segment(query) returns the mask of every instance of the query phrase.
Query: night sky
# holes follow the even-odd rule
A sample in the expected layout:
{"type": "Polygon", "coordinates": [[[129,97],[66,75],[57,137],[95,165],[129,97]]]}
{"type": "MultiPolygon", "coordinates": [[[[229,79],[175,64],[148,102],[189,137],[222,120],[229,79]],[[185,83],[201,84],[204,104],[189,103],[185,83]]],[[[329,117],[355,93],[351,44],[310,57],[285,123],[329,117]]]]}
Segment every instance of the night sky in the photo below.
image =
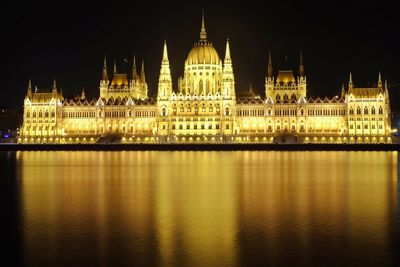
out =
{"type": "Polygon", "coordinates": [[[321,1],[317,4],[304,1],[279,1],[267,2],[265,9],[260,3],[243,0],[241,4],[198,1],[184,4],[165,1],[160,4],[149,1],[132,1],[98,1],[84,4],[77,1],[33,1],[29,4],[19,1],[13,4],[3,4],[1,15],[2,57],[0,65],[1,91],[0,105],[21,107],[29,78],[40,91],[50,89],[54,78],[66,96],[74,96],[84,88],[88,97],[99,97],[98,86],[102,71],[103,55],[107,55],[110,74],[112,70],[112,61],[116,59],[119,73],[130,71],[133,52],[138,62],[145,60],[146,75],[151,97],[156,95],[163,40],[167,40],[174,87],[176,89],[178,76],[182,76],[185,58],[199,36],[202,8],[205,12],[208,38],[215,46],[221,58],[224,57],[226,37],[230,38],[231,52],[238,93],[247,91],[251,83],[255,91],[263,95],[268,53],[271,50],[274,70],[293,68],[298,71],[299,51],[303,51],[309,96],[333,96],[339,94],[342,81],[347,85],[349,71],[353,73],[354,84],[360,86],[372,85],[377,82],[378,72],[382,72],[383,79],[388,79],[393,107],[400,106],[399,96],[400,84],[400,22],[399,9],[392,4],[377,0],[372,4],[367,1],[321,1]]]}

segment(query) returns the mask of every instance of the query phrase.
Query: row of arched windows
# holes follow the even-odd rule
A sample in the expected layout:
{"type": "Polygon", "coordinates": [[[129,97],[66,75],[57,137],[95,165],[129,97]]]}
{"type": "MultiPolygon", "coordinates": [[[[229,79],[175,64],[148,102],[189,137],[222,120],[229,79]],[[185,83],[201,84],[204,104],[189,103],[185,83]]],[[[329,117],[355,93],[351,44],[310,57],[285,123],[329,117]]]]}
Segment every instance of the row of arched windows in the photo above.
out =
{"type": "MultiPolygon", "coordinates": [[[[375,115],[376,114],[376,110],[374,106],[371,107],[371,109],[370,111],[366,105],[363,110],[363,114],[365,115],[368,115],[370,113],[371,115],[375,115]]],[[[359,106],[357,106],[356,110],[356,114],[359,115],[361,115],[362,114],[361,107],[359,106]]],[[[383,110],[382,106],[379,106],[378,113],[379,115],[383,115],[383,110]]],[[[349,110],[349,114],[352,115],[354,115],[354,110],[352,106],[349,110]]]]}

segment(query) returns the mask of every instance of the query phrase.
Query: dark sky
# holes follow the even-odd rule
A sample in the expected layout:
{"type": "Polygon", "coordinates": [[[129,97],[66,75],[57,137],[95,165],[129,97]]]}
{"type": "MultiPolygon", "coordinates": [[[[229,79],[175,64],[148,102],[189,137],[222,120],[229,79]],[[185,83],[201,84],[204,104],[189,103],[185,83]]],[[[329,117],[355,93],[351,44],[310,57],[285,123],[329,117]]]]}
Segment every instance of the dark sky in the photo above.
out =
{"type": "Polygon", "coordinates": [[[102,69],[103,55],[107,54],[111,72],[113,58],[117,60],[119,72],[126,71],[131,67],[131,58],[135,51],[139,63],[144,57],[147,77],[151,96],[156,94],[163,40],[167,40],[175,89],[178,76],[182,75],[185,57],[199,37],[201,9],[205,10],[208,38],[214,45],[222,58],[224,54],[226,37],[230,39],[237,91],[247,91],[251,82],[255,90],[263,94],[268,51],[271,50],[274,69],[297,68],[300,48],[303,52],[310,96],[333,96],[339,93],[342,82],[348,83],[348,73],[352,70],[354,83],[361,86],[375,84],[380,70],[391,87],[392,104],[400,106],[398,99],[400,87],[400,17],[398,7],[384,1],[320,1],[316,4],[309,1],[266,1],[266,8],[254,1],[241,1],[242,3],[220,3],[201,1],[183,3],[143,1],[130,1],[100,1],[82,3],[78,1],[32,1],[28,4],[20,1],[1,7],[2,57],[0,65],[1,91],[0,105],[21,106],[29,77],[40,90],[50,90],[53,78],[57,79],[58,87],[63,89],[65,95],[78,94],[83,87],[89,96],[98,98],[98,85],[102,69]],[[129,59],[129,64],[124,62],[124,58],[129,59]]]}

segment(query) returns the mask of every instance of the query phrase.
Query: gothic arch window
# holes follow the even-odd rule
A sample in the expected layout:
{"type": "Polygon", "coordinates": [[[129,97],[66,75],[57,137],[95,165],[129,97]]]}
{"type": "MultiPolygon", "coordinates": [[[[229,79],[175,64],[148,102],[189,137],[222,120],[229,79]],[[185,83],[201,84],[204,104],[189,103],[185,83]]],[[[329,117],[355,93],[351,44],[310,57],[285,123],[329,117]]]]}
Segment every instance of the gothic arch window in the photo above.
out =
{"type": "Polygon", "coordinates": [[[53,110],[51,113],[52,118],[53,117],[55,117],[55,112],[53,110]]]}
{"type": "Polygon", "coordinates": [[[98,112],[98,117],[102,117],[102,111],[100,109],[98,112]]]}
{"type": "Polygon", "coordinates": [[[30,114],[29,110],[26,114],[26,115],[29,119],[30,116],[30,114]]]}
{"type": "Polygon", "coordinates": [[[225,110],[225,115],[228,116],[230,112],[229,107],[226,107],[225,110]]]}
{"type": "Polygon", "coordinates": [[[371,109],[371,114],[374,115],[375,115],[376,112],[375,109],[374,105],[371,109]]]}
{"type": "Polygon", "coordinates": [[[383,114],[383,110],[381,105],[379,108],[379,115],[382,115],[383,114]]]}
{"type": "Polygon", "coordinates": [[[39,111],[39,117],[42,117],[42,111],[39,111]]]}
{"type": "Polygon", "coordinates": [[[48,111],[45,111],[45,117],[48,117],[49,115],[48,111]]]}
{"type": "Polygon", "coordinates": [[[162,116],[166,116],[166,109],[164,106],[162,109],[162,116]]]}
{"type": "Polygon", "coordinates": [[[357,115],[360,115],[361,113],[361,109],[358,105],[357,110],[357,115]]]}
{"type": "Polygon", "coordinates": [[[131,115],[131,110],[129,108],[128,113],[128,117],[131,117],[132,113],[131,115]]]}
{"type": "Polygon", "coordinates": [[[349,111],[349,114],[352,115],[354,114],[354,109],[351,107],[349,111]]]}
{"type": "Polygon", "coordinates": [[[204,88],[203,87],[203,80],[199,80],[199,83],[198,87],[199,89],[198,90],[200,95],[202,93],[204,88]]]}
{"type": "Polygon", "coordinates": [[[277,102],[280,101],[280,95],[278,93],[276,96],[276,100],[277,102]]]}
{"type": "Polygon", "coordinates": [[[284,102],[287,102],[289,98],[287,94],[285,94],[284,97],[284,102]]]}
{"type": "Polygon", "coordinates": [[[364,108],[364,115],[368,115],[368,109],[366,105],[364,108]]]}
{"type": "Polygon", "coordinates": [[[301,109],[300,112],[301,116],[304,116],[304,109],[301,109]]]}

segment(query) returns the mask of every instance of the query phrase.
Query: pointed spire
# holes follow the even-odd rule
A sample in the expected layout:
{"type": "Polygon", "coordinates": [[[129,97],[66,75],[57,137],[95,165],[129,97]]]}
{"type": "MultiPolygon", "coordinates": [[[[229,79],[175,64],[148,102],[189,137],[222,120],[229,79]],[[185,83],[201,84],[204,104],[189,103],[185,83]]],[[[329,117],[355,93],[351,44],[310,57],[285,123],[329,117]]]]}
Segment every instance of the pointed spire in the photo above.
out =
{"type": "Polygon", "coordinates": [[[353,83],[352,78],[352,74],[350,71],[349,78],[349,87],[352,87],[353,83]]]}
{"type": "Polygon", "coordinates": [[[141,82],[144,83],[146,82],[145,77],[144,62],[144,60],[142,60],[141,75],[141,82]]]}
{"type": "Polygon", "coordinates": [[[169,62],[168,58],[167,45],[166,40],[164,40],[163,55],[162,61],[165,62],[169,62]]]}
{"type": "Polygon", "coordinates": [[[271,54],[269,51],[268,62],[267,75],[268,76],[266,77],[273,78],[273,74],[272,63],[271,54]]]}
{"type": "Polygon", "coordinates": [[[104,81],[108,81],[108,75],[107,66],[106,55],[104,55],[104,59],[103,70],[103,76],[102,80],[104,81]]]}
{"type": "Polygon", "coordinates": [[[81,96],[81,100],[84,100],[85,98],[85,92],[83,87],[82,89],[81,96]]]}
{"type": "Polygon", "coordinates": [[[113,73],[116,74],[117,74],[117,71],[116,62],[114,59],[114,64],[113,73]]]}
{"type": "Polygon", "coordinates": [[[205,27],[204,11],[203,9],[202,12],[202,24],[201,28],[200,37],[201,40],[205,40],[207,39],[207,35],[205,27]]]}
{"type": "Polygon", "coordinates": [[[31,79],[29,79],[28,84],[27,97],[30,98],[32,97],[32,86],[31,79]]]}
{"type": "Polygon", "coordinates": [[[341,94],[341,98],[344,98],[345,96],[345,88],[343,83],[342,82],[341,94]]]}
{"type": "Polygon", "coordinates": [[[53,84],[53,89],[52,87],[53,92],[57,92],[56,79],[54,79],[53,84]]]}
{"type": "Polygon", "coordinates": [[[378,77],[378,87],[382,87],[381,73],[382,72],[379,72],[378,77]]]}
{"type": "Polygon", "coordinates": [[[300,77],[304,77],[304,66],[302,52],[300,49],[300,62],[299,73],[300,77]]]}
{"type": "Polygon", "coordinates": [[[227,37],[226,46],[225,57],[225,61],[231,61],[230,49],[229,40],[227,37]]]}
{"type": "Polygon", "coordinates": [[[138,75],[137,72],[136,63],[135,54],[134,52],[133,58],[132,73],[132,78],[133,80],[137,80],[138,75]]]}

